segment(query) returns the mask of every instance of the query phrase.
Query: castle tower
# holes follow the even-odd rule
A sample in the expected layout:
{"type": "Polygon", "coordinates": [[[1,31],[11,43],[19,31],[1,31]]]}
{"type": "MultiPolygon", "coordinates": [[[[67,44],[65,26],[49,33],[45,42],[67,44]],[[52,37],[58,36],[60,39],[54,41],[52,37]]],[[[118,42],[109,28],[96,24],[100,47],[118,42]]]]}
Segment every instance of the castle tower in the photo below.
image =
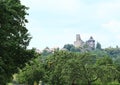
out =
{"type": "Polygon", "coordinates": [[[91,36],[89,40],[86,42],[89,47],[94,48],[95,48],[95,41],[92,36],[91,36]]]}
{"type": "Polygon", "coordinates": [[[77,47],[82,47],[84,43],[81,39],[80,34],[76,34],[76,41],[74,42],[74,46],[77,47]]]}
{"type": "Polygon", "coordinates": [[[76,34],[76,41],[80,41],[81,39],[80,34],[76,34]]]}

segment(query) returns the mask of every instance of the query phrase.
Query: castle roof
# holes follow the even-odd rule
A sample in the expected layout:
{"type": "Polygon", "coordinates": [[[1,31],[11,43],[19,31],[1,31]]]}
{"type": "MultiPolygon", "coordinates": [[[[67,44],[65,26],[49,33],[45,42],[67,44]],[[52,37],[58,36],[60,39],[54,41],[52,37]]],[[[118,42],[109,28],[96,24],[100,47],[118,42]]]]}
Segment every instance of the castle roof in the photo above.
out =
{"type": "Polygon", "coordinates": [[[88,41],[89,42],[93,41],[94,43],[95,41],[91,35],[90,38],[88,41]]]}

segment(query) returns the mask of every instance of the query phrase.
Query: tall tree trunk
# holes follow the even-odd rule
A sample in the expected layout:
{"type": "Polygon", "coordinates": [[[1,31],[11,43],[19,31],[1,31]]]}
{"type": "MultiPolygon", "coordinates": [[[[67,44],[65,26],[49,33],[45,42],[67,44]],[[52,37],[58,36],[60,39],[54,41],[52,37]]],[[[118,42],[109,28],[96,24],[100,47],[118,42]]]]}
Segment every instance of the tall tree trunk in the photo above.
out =
{"type": "Polygon", "coordinates": [[[92,85],[90,81],[88,81],[88,85],[92,85]]]}
{"type": "Polygon", "coordinates": [[[71,85],[77,85],[75,83],[75,79],[73,80],[71,85]]]}

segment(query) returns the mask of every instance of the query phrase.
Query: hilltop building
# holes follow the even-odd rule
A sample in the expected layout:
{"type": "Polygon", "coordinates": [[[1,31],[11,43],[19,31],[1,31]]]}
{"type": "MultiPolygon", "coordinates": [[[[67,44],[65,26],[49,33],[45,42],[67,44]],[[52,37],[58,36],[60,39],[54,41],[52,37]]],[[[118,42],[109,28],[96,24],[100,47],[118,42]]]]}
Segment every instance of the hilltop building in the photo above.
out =
{"type": "Polygon", "coordinates": [[[94,49],[95,47],[95,41],[91,35],[90,39],[85,42],[81,39],[80,34],[77,34],[76,37],[76,41],[74,42],[74,46],[77,47],[83,47],[88,46],[86,47],[94,49]]]}
{"type": "Polygon", "coordinates": [[[74,42],[74,46],[77,47],[82,47],[84,45],[84,41],[81,39],[80,34],[77,34],[76,37],[76,41],[74,42]]]}
{"type": "Polygon", "coordinates": [[[87,41],[86,42],[87,45],[92,48],[95,48],[95,41],[92,36],[91,36],[89,40],[87,41]]]}

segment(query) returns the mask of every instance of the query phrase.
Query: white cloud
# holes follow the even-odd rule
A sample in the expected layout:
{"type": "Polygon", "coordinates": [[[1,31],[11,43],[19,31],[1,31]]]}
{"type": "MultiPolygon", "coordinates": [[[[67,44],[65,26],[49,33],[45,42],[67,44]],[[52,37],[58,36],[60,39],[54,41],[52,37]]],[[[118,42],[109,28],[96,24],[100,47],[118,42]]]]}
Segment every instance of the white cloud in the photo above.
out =
{"type": "Polygon", "coordinates": [[[120,34],[116,34],[118,35],[116,36],[119,42],[120,38],[120,34]]]}
{"type": "Polygon", "coordinates": [[[47,11],[52,11],[50,12],[57,11],[65,11],[72,12],[77,10],[80,6],[80,4],[83,5],[80,3],[79,2],[78,0],[29,0],[31,1],[25,0],[21,0],[22,3],[30,7],[32,9],[30,10],[35,10],[40,11],[38,10],[47,11]]]}
{"type": "Polygon", "coordinates": [[[108,39],[106,39],[110,42],[107,44],[111,44],[110,45],[115,47],[115,46],[120,44],[118,44],[120,41],[119,42],[120,38],[120,21],[118,21],[112,20],[104,24],[102,24],[102,28],[108,31],[107,35],[108,35],[108,39]],[[109,33],[110,34],[108,34],[108,33],[109,33]]]}
{"type": "Polygon", "coordinates": [[[120,21],[117,21],[114,20],[110,21],[104,24],[102,24],[102,27],[106,29],[112,33],[120,33],[120,21]]]}
{"type": "Polygon", "coordinates": [[[116,1],[113,0],[113,2],[108,2],[98,3],[96,14],[99,18],[105,18],[109,16],[113,17],[111,16],[118,14],[119,11],[118,11],[120,8],[120,1],[118,0],[119,1],[114,0],[116,1]]]}

